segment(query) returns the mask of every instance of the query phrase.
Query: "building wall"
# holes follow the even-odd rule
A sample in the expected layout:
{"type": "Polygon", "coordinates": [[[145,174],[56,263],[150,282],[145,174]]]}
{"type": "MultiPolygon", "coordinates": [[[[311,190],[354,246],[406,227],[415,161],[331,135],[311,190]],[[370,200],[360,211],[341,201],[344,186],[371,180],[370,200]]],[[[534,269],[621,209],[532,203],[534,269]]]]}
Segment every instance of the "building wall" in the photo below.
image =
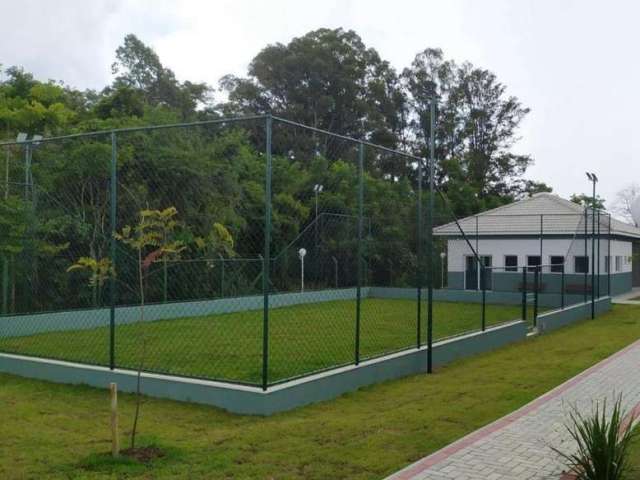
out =
{"type": "MultiPolygon", "coordinates": [[[[540,238],[490,238],[488,239],[470,240],[473,247],[481,255],[491,255],[494,269],[492,275],[492,290],[497,291],[518,291],[522,280],[522,272],[504,272],[506,255],[518,255],[518,269],[526,265],[528,255],[540,255],[540,238]]],[[[584,256],[585,244],[584,239],[560,238],[542,239],[542,262],[546,265],[550,264],[552,256],[565,256],[565,288],[574,289],[584,285],[584,274],[575,272],[575,256],[584,256]]],[[[632,287],[632,241],[611,240],[610,250],[612,259],[611,294],[615,295],[629,291],[632,287]],[[615,258],[620,257],[617,265],[615,258]]],[[[465,258],[474,254],[465,239],[448,239],[448,289],[465,289],[465,258]]],[[[600,264],[599,293],[604,296],[608,293],[609,281],[606,269],[606,259],[608,252],[608,240],[600,239],[600,264]]],[[[543,267],[542,283],[546,292],[561,292],[562,274],[550,272],[549,267],[543,267]]],[[[591,264],[591,240],[587,239],[587,253],[591,264]]],[[[590,289],[591,281],[591,271],[586,281],[590,289]]],[[[527,281],[532,283],[534,277],[530,274],[527,281]]],[[[598,245],[595,241],[596,256],[598,245]]]]}
{"type": "MultiPolygon", "coordinates": [[[[541,244],[539,238],[490,238],[488,239],[479,239],[477,243],[472,239],[469,239],[475,250],[477,245],[478,254],[492,256],[492,267],[504,268],[506,255],[518,255],[518,268],[527,265],[527,255],[540,255],[541,244]]],[[[570,274],[575,273],[574,256],[584,256],[585,244],[584,239],[560,238],[542,239],[542,262],[546,265],[550,264],[550,256],[565,256],[566,265],[565,273],[570,274]]],[[[632,245],[631,241],[611,240],[611,252],[613,268],[612,273],[630,273],[632,269],[631,257],[632,253],[632,245]],[[619,271],[615,269],[615,256],[622,257],[619,271]]],[[[474,254],[465,239],[448,239],[448,272],[465,272],[465,257],[474,254]]],[[[608,251],[607,239],[600,239],[600,273],[606,273],[606,258],[608,251]]],[[[587,253],[591,258],[591,240],[587,239],[587,253]]],[[[597,251],[597,242],[595,244],[597,251]]]]}

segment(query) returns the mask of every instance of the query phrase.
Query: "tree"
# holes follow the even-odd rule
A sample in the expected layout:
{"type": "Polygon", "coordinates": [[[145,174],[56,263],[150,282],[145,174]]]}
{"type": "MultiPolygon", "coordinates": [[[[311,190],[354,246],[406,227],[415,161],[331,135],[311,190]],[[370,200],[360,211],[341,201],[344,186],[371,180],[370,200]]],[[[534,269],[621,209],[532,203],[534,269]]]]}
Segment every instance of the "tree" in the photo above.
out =
{"type": "MultiPolygon", "coordinates": [[[[375,50],[366,46],[355,32],[350,30],[322,28],[295,39],[285,45],[279,43],[265,47],[250,63],[247,79],[228,75],[220,81],[221,87],[228,92],[229,102],[220,107],[227,113],[271,113],[315,127],[359,138],[364,137],[388,146],[397,146],[404,128],[402,113],[405,107],[405,99],[396,73],[387,61],[382,60],[375,50]]],[[[316,137],[312,140],[323,146],[328,137],[316,137]]]]}
{"type": "MultiPolygon", "coordinates": [[[[178,225],[176,218],[177,211],[173,206],[162,210],[140,210],[139,215],[139,220],[137,225],[133,227],[129,226],[124,227],[120,233],[116,234],[116,238],[134,250],[137,256],[138,270],[138,283],[140,303],[139,318],[141,325],[141,332],[145,332],[143,328],[145,299],[144,276],[151,264],[169,257],[175,260],[185,248],[184,244],[180,241],[172,238],[178,225]]],[[[141,345],[141,352],[137,376],[136,397],[136,406],[130,444],[131,451],[135,449],[135,444],[141,400],[141,375],[146,357],[147,341],[143,334],[140,339],[141,345]]]]}
{"type": "MultiPolygon", "coordinates": [[[[589,195],[583,194],[572,194],[569,200],[579,205],[584,206],[590,208],[594,208],[594,204],[593,197],[589,195]]],[[[595,208],[601,210],[606,210],[604,203],[604,199],[597,195],[595,201],[595,208]]]]}
{"type": "Polygon", "coordinates": [[[416,56],[411,66],[403,71],[402,77],[408,96],[411,112],[409,126],[414,143],[414,150],[422,156],[427,156],[428,141],[430,137],[430,104],[433,98],[437,103],[437,123],[435,135],[439,168],[437,172],[437,183],[446,190],[461,188],[463,184],[471,186],[481,200],[487,197],[498,197],[509,200],[524,194],[526,186],[520,179],[532,161],[531,156],[513,153],[512,149],[518,139],[517,132],[520,123],[529,112],[515,96],[507,95],[505,86],[499,82],[495,74],[485,69],[474,67],[469,61],[459,65],[451,60],[446,60],[441,49],[427,49],[416,56]]]}
{"type": "Polygon", "coordinates": [[[553,191],[552,187],[543,182],[541,182],[530,180],[520,180],[520,186],[517,188],[520,192],[519,197],[529,197],[533,195],[538,193],[549,192],[553,191]]]}
{"type": "Polygon", "coordinates": [[[623,217],[626,221],[635,225],[636,226],[640,226],[636,222],[632,215],[631,206],[636,199],[640,196],[640,185],[634,182],[617,192],[615,199],[612,206],[612,211],[623,217]]]}
{"type": "Polygon", "coordinates": [[[198,105],[207,101],[210,89],[205,83],[194,83],[187,81],[182,83],[177,80],[173,71],[163,66],[158,56],[153,49],[145,44],[133,34],[127,34],[122,45],[116,49],[116,60],[112,65],[112,73],[116,76],[112,89],[106,90],[106,94],[112,96],[116,100],[125,96],[128,101],[135,100],[131,93],[136,91],[141,92],[146,103],[152,106],[165,105],[178,111],[186,118],[192,115],[198,105]]]}
{"type": "Polygon", "coordinates": [[[26,213],[25,203],[15,196],[10,196],[5,191],[0,200],[0,257],[2,261],[2,314],[8,313],[9,309],[10,273],[10,267],[15,256],[24,250],[24,238],[27,230],[26,213]]]}

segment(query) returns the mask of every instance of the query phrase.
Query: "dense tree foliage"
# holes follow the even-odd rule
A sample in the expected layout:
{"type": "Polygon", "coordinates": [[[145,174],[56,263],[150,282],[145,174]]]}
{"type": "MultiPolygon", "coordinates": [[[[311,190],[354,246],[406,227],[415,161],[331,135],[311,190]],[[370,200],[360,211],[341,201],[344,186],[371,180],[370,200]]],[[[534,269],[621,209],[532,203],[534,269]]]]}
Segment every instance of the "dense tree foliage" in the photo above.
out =
{"type": "MultiPolygon", "coordinates": [[[[521,196],[551,189],[547,185],[522,178],[532,158],[513,152],[519,126],[528,111],[490,71],[445,59],[441,50],[428,49],[417,55],[412,65],[399,74],[353,31],[319,29],[284,44],[268,45],[253,58],[246,78],[227,76],[220,81],[226,101],[214,104],[209,85],[179,80],[151,48],[131,34],[115,52],[114,81],[100,92],[77,90],[59,82],[38,80],[17,66],[5,69],[0,84],[0,134],[11,140],[19,133],[53,135],[217,118],[223,115],[269,113],[322,129],[426,157],[430,101],[437,99],[437,184],[450,200],[446,206],[437,197],[438,223],[505,203],[521,196]]],[[[140,131],[117,134],[118,227],[134,224],[142,210],[176,208],[176,238],[186,245],[182,263],[172,266],[173,298],[202,298],[217,294],[244,294],[259,291],[264,230],[264,121],[250,121],[231,125],[140,131]],[[221,228],[228,233],[233,249],[202,248],[202,242],[221,228]]],[[[4,148],[0,219],[5,235],[0,235],[3,307],[11,311],[56,308],[78,298],[78,305],[96,304],[96,296],[79,272],[66,270],[81,258],[97,261],[110,255],[111,139],[107,134],[37,145],[28,153],[23,145],[4,148]],[[16,236],[32,239],[16,243],[16,236]]],[[[358,144],[318,132],[276,122],[273,133],[273,289],[291,289],[291,271],[298,267],[297,247],[310,245],[318,250],[315,272],[326,285],[339,275],[342,286],[355,282],[356,220],[358,201],[358,144]],[[322,195],[314,196],[313,185],[324,185],[322,195]]],[[[370,283],[414,284],[416,264],[418,170],[416,160],[369,147],[365,151],[364,200],[367,272],[370,283]]],[[[120,247],[114,270],[122,285],[136,285],[135,259],[127,249],[120,247]]],[[[162,285],[162,270],[150,269],[146,283],[149,301],[166,299],[167,284],[162,285]]],[[[136,289],[121,288],[120,302],[136,303],[136,289]]],[[[424,212],[429,198],[422,196],[424,212]]]]}

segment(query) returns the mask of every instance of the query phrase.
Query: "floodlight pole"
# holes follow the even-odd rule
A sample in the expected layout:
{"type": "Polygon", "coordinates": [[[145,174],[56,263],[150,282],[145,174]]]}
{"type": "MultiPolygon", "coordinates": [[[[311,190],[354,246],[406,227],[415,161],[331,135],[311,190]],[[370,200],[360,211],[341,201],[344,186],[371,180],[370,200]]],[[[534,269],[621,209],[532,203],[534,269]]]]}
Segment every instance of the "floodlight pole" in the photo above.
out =
{"type": "Polygon", "coordinates": [[[427,281],[428,296],[427,313],[427,373],[432,373],[433,369],[433,357],[432,353],[433,349],[433,252],[432,243],[434,204],[434,173],[435,151],[435,98],[432,97],[430,103],[430,160],[428,165],[429,169],[428,173],[429,177],[429,202],[426,226],[426,247],[428,256],[427,281]]]}
{"type": "MultiPolygon", "coordinates": [[[[417,310],[416,333],[416,347],[420,349],[421,343],[421,336],[422,299],[423,277],[422,267],[423,259],[422,236],[423,227],[422,218],[422,194],[423,172],[422,159],[418,161],[418,172],[417,211],[417,289],[416,293],[417,297],[417,310]]],[[[390,286],[393,286],[392,282],[392,278],[390,278],[390,286]]]]}
{"type": "MultiPolygon", "coordinates": [[[[115,235],[117,226],[117,145],[116,132],[111,132],[111,161],[110,184],[110,228],[111,232],[110,245],[110,258],[112,267],[115,271],[116,263],[117,248],[115,235]]],[[[112,371],[115,367],[115,321],[116,287],[116,277],[112,274],[109,279],[110,313],[110,321],[109,325],[110,333],[110,341],[109,364],[112,371]]]]}
{"type": "Polygon", "coordinates": [[[266,117],[265,131],[266,135],[266,160],[265,199],[264,252],[262,278],[263,302],[263,334],[262,357],[262,389],[266,392],[268,385],[269,334],[269,290],[271,233],[271,198],[272,194],[271,190],[272,186],[272,117],[269,113],[266,117]]]}
{"type": "Polygon", "coordinates": [[[362,272],[362,258],[363,252],[362,247],[363,225],[364,180],[364,144],[360,141],[358,149],[358,204],[357,243],[357,276],[356,299],[355,340],[355,350],[354,361],[357,366],[360,361],[360,335],[361,313],[361,300],[362,272]]]}
{"type": "MultiPolygon", "coordinates": [[[[2,256],[2,314],[6,314],[8,313],[9,269],[9,255],[5,252],[2,256]]],[[[9,148],[7,145],[6,149],[5,170],[5,184],[4,199],[8,201],[9,191],[9,167],[10,157],[9,148]]]]}

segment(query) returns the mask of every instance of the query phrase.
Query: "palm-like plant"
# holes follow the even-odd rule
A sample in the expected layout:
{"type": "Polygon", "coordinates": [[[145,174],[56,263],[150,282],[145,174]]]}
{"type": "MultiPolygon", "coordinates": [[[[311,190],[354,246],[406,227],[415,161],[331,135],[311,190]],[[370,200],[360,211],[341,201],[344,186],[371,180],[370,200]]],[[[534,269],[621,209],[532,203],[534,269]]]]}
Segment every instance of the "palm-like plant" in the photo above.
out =
{"type": "Polygon", "coordinates": [[[98,306],[100,302],[100,294],[105,283],[109,279],[115,276],[115,270],[110,259],[108,258],[95,259],[90,257],[80,257],[76,262],[67,269],[67,272],[82,270],[89,271],[90,274],[88,284],[93,290],[93,302],[94,306],[98,306]]]}
{"type": "Polygon", "coordinates": [[[595,409],[590,415],[584,415],[574,406],[569,415],[569,423],[566,427],[571,437],[577,445],[577,449],[572,453],[564,452],[554,448],[556,452],[564,458],[576,479],[581,480],[620,480],[628,478],[629,470],[628,454],[630,445],[636,434],[633,428],[636,417],[634,413],[627,415],[622,407],[622,398],[618,397],[609,416],[607,412],[607,402],[603,400],[602,405],[596,404],[595,409]]]}

